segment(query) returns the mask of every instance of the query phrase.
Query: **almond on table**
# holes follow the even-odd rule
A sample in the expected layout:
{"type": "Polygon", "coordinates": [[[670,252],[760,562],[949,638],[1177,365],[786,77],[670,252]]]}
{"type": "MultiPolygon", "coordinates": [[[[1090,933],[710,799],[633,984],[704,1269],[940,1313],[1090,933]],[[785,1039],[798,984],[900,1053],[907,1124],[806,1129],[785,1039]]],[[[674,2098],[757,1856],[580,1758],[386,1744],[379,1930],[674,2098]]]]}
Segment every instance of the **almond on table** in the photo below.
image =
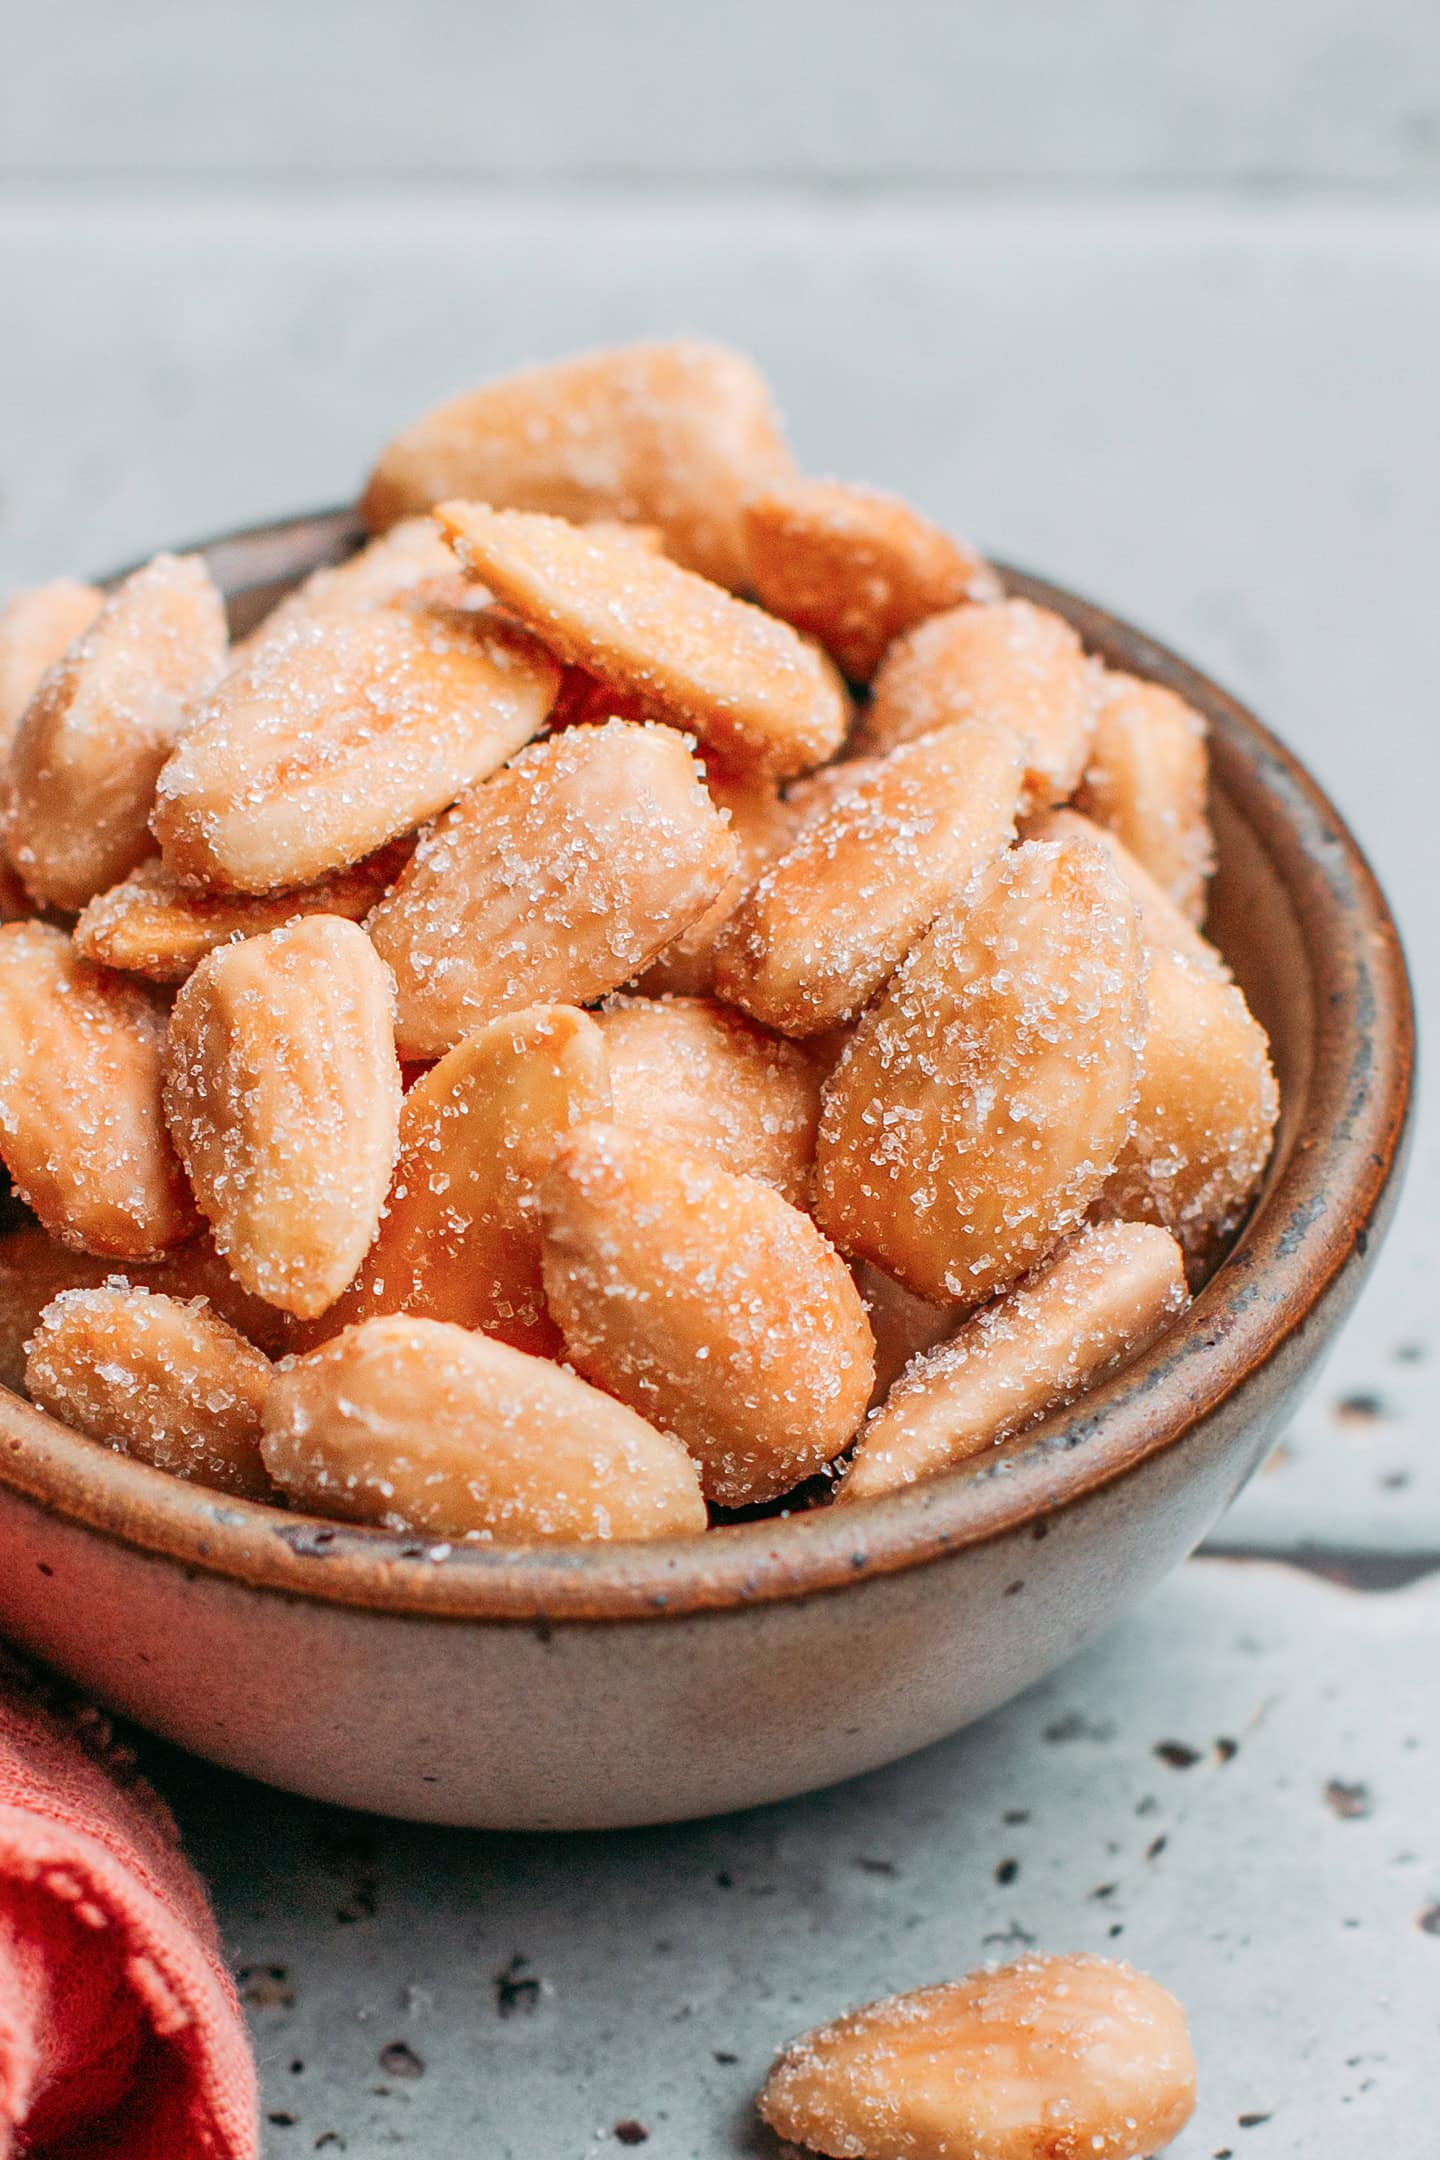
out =
{"type": "Polygon", "coordinates": [[[587,1005],[630,979],[704,912],[735,875],[739,854],[683,738],[671,729],[618,721],[576,729],[527,750],[504,771],[467,795],[423,838],[407,870],[370,919],[370,937],[396,977],[400,1055],[411,1059],[439,1055],[487,1019],[543,1001],[587,1005]]]}
{"type": "Polygon", "coordinates": [[[369,914],[403,870],[412,850],[408,841],[399,841],[317,883],[288,892],[259,896],[197,890],[183,884],[158,856],[149,858],[117,885],[94,898],[79,915],[73,934],[76,950],[88,959],[165,984],[182,983],[205,955],[223,945],[275,929],[300,916],[321,913],[359,921],[369,914]]]}
{"type": "Polygon", "coordinates": [[[372,475],[361,507],[373,530],[453,496],[571,519],[635,522],[655,526],[674,559],[723,585],[743,588],[749,579],[741,505],[757,488],[793,470],[767,385],[750,360],[721,346],[694,340],[634,344],[519,372],[468,393],[424,416],[386,447],[372,475]]]}
{"type": "Polygon", "coordinates": [[[861,1301],[843,1262],[807,1218],[767,1185],[614,1124],[580,1127],[562,1146],[541,1192],[546,1297],[575,1368],[684,1443],[699,1463],[707,1499],[730,1507],[786,1493],[842,1451],[863,1414],[873,1381],[873,1344],[861,1301]]]}
{"type": "Polygon", "coordinates": [[[392,1029],[392,994],[389,976],[360,928],[340,918],[315,916],[221,949],[201,961],[176,998],[165,1053],[164,1114],[217,1245],[242,1285],[300,1319],[318,1317],[349,1285],[375,1234],[396,1154],[401,1085],[392,1029]]]}
{"type": "Polygon", "coordinates": [[[984,717],[1011,727],[1027,744],[1027,793],[1031,808],[1061,802],[1071,796],[1086,766],[1095,726],[1099,691],[1099,669],[1086,655],[1074,629],[1058,615],[1018,598],[981,606],[962,606],[926,621],[891,646],[876,676],[863,730],[864,747],[879,752],[958,720],[984,717]]]}
{"type": "Polygon", "coordinates": [[[808,1199],[819,1112],[820,1078],[808,1056],[721,1003],[701,998],[635,997],[613,1000],[595,1015],[607,1060],[615,1122],[680,1149],[711,1156],[736,1173],[763,1179],[799,1207],[808,1199]]]}
{"type": "Polygon", "coordinates": [[[482,503],[455,501],[441,505],[436,514],[461,563],[567,661],[642,704],[652,717],[690,728],[723,759],[779,777],[807,770],[838,749],[849,721],[849,702],[841,680],[823,655],[788,626],[675,562],[551,517],[489,509],[482,503]]]}
{"type": "Polygon", "coordinates": [[[720,931],[716,947],[716,991],[761,1021],[790,1035],[811,1036],[856,1017],[941,910],[1012,840],[1024,769],[1024,747],[1009,727],[977,719],[902,744],[867,770],[834,804],[808,819],[790,849],[765,871],[720,931]]]}
{"type": "Polygon", "coordinates": [[[1189,2120],[1195,2106],[1195,2065],[1183,2010],[1163,1986],[1126,1964],[1083,1955],[1025,1957],[1016,1963],[873,2003],[803,2036],[781,2054],[760,2097],[760,2113],[781,2138],[841,2160],[1078,2160],[1137,2160],[1160,2152],[1189,2120]]]}
{"type": "Polygon", "coordinates": [[[745,534],[753,589],[763,607],[821,642],[853,682],[869,681],[889,645],[921,620],[970,600],[998,600],[1002,592],[993,572],[969,544],[955,540],[898,498],[870,488],[796,477],[775,480],[752,495],[745,505],[745,534]]]}
{"type": "Polygon", "coordinates": [[[1075,807],[1115,833],[1193,925],[1204,920],[1207,884],[1213,865],[1213,841],[1208,819],[1208,766],[1204,722],[1177,694],[1160,685],[1109,671],[1103,676],[1095,735],[1075,807]]]}
{"type": "Polygon", "coordinates": [[[468,1036],[411,1086],[401,1106],[398,1161],[379,1231],[354,1284],[318,1324],[327,1338],[353,1322],[402,1311],[473,1328],[534,1354],[559,1355],[561,1334],[546,1310],[542,1283],[537,1188],[569,1129],[610,1112],[606,1043],[595,1020],[572,1006],[553,1005],[501,1017],[468,1036]]]}
{"type": "Polygon", "coordinates": [[[1183,1256],[1173,1237],[1148,1222],[1117,1222],[1085,1226],[1034,1273],[963,1323],[953,1337],[915,1359],[864,1428],[836,1498],[848,1503],[924,1479],[1023,1430],[1028,1424],[1071,1401],[1111,1367],[1138,1354],[1187,1303],[1183,1256]]]}
{"type": "Polygon", "coordinates": [[[84,962],[57,928],[33,921],[0,927],[0,1152],[19,1195],[56,1238],[95,1254],[126,1259],[150,1257],[198,1232],[199,1224],[161,1111],[161,1063],[166,1023],[165,1008],[150,988],[84,962]]]}
{"type": "Polygon", "coordinates": [[[188,1303],[146,1290],[120,1285],[63,1291],[42,1313],[25,1367],[25,1386],[34,1403],[90,1437],[163,1470],[226,1493],[253,1499],[273,1498],[273,1488],[260,1459],[261,1408],[273,1371],[266,1357],[202,1303],[188,1303]]]}
{"type": "Polygon", "coordinates": [[[965,901],[935,923],[861,1022],[825,1088],[816,1174],[816,1218],[842,1251],[871,1261],[923,1297],[968,1305],[983,1303],[1035,1265],[1086,1214],[1115,1165],[1130,1128],[1144,1029],[1143,960],[1133,908],[1101,849],[1083,844],[1030,842],[982,872],[965,901]]]}
{"type": "Polygon", "coordinates": [[[148,823],[159,773],[197,701],[222,671],[228,642],[223,603],[201,558],[161,555],[128,578],[108,599],[92,623],[41,682],[16,727],[10,750],[5,836],[11,859],[36,902],[73,911],[125,875],[150,851],[148,823]]]}
{"type": "Polygon", "coordinates": [[[407,1315],[370,1320],[277,1372],[265,1402],[262,1453],[268,1471],[294,1504],[332,1517],[445,1537],[520,1543],[665,1537],[700,1532],[707,1522],[695,1467],[680,1444],[565,1368],[451,1324],[407,1315]]]}
{"type": "Polygon", "coordinates": [[[69,646],[90,627],[105,601],[98,587],[63,576],[40,586],[17,590],[0,608],[0,760],[7,756],[16,726],[48,670],[62,659],[69,646]]]}
{"type": "Polygon", "coordinates": [[[166,864],[178,878],[245,894],[288,890],[330,875],[417,826],[495,770],[541,727],[559,689],[559,668],[526,633],[491,613],[475,615],[454,608],[385,606],[331,620],[301,621],[228,675],[196,713],[194,726],[160,773],[153,826],[166,864]]]}

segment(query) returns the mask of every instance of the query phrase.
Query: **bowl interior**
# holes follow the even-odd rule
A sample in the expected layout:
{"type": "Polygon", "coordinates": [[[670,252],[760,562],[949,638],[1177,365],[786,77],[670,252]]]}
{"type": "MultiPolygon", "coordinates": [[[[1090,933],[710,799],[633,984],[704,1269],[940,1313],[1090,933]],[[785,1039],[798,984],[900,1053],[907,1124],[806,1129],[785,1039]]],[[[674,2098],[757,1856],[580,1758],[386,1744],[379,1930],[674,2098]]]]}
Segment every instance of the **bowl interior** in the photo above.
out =
{"type": "MultiPolygon", "coordinates": [[[[1209,925],[1270,1037],[1283,1101],[1276,1144],[1260,1198],[1237,1242],[1182,1319],[1140,1360],[999,1453],[856,1509],[770,1518],[667,1544],[505,1550],[486,1546],[435,1548],[390,1532],[337,1525],[221,1498],[92,1444],[0,1390],[0,1454],[5,1476],[46,1506],[187,1564],[343,1603],[456,1616],[624,1618],[819,1592],[928,1559],[1039,1519],[1175,1443],[1245,1387],[1354,1269],[1380,1219],[1404,1138],[1414,1037],[1408,985],[1394,924],[1366,863],[1335,811],[1293,757],[1226,693],[1152,639],[1061,588],[1012,570],[1008,588],[1065,615],[1107,664],[1168,684],[1209,722],[1218,861],[1209,925]]],[[[344,559],[363,537],[351,511],[341,510],[228,537],[203,546],[240,636],[310,569],[344,559]]]]}

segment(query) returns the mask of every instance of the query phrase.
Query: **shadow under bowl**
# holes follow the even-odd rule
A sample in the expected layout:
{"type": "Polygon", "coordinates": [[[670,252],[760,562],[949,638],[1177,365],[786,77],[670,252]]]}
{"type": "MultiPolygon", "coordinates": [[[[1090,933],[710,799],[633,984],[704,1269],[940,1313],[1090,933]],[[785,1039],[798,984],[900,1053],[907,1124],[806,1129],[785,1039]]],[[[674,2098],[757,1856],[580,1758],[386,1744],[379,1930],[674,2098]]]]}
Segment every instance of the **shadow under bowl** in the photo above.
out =
{"type": "MultiPolygon", "coordinates": [[[[987,1712],[1070,1656],[1195,1547],[1275,1442],[1355,1298],[1398,1188],[1410,1097],[1414,1029],[1404,959],[1383,895],[1343,822],[1297,761],[1225,691],[1137,630],[1055,586],[1011,572],[1009,588],[1063,613],[1107,664],[1167,684],[1203,713],[1211,732],[1218,860],[1210,925],[1271,1038],[1284,1107],[1264,1190],[1237,1244],[1179,1322],[1138,1361],[999,1456],[862,1505],[739,1524],[684,1542],[522,1550],[433,1544],[227,1500],[96,1445],[0,1390],[0,1627],[108,1706],[200,1754],[283,1788],[365,1810],[493,1828],[595,1827],[677,1819],[777,1800],[892,1761],[987,1712]]],[[[346,511],[248,531],[203,548],[242,633],[302,575],[353,550],[360,532],[346,511]]]]}

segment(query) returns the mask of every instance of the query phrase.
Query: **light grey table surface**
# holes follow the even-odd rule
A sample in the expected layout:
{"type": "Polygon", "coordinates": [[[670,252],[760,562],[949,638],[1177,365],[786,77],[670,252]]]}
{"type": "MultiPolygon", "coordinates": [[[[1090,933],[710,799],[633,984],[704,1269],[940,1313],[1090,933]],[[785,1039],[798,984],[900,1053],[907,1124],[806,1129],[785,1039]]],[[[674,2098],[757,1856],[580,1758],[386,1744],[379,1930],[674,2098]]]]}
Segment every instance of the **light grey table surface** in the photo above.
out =
{"type": "MultiPolygon", "coordinates": [[[[697,14],[632,0],[608,9],[258,5],[238,12],[83,5],[17,17],[0,96],[0,582],[97,569],[259,517],[344,500],[385,435],[434,398],[523,359],[675,328],[732,338],[766,365],[809,465],[899,489],[1004,555],[1114,604],[1245,694],[1321,775],[1371,853],[1406,929],[1423,1013],[1440,1010],[1434,913],[1440,316],[1440,17],[1431,6],[1061,4],[736,7],[697,14]]],[[[255,2024],[271,2151],[563,2160],[618,2150],[616,2124],[641,2123],[657,2160],[770,2153],[749,2104],[773,2047],[824,2013],[1021,1946],[1117,1948],[1169,1980],[1193,2011],[1203,2093],[1181,2160],[1440,2151],[1440,1793],[1434,1748],[1440,1602],[1434,1267],[1440,1188],[1433,1117],[1421,1115],[1407,1197],[1370,1287],[1313,1400],[1221,1528],[1222,1544],[1315,1562],[1197,1559],[1076,1665],[967,1735],[844,1789],[740,1819],[604,1838],[496,1838],[366,1822],[279,1797],[155,1749],[151,1762],[211,1883],[255,2024]]]]}

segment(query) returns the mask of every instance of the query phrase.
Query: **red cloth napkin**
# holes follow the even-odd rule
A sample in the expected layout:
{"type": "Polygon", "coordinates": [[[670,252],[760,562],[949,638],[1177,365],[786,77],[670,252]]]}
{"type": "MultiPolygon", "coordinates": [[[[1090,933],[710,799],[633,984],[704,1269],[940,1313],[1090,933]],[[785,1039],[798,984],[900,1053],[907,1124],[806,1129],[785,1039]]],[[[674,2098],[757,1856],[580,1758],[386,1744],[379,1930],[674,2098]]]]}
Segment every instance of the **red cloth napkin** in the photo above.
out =
{"type": "Polygon", "coordinates": [[[12,2154],[54,2160],[256,2160],[259,2150],[255,2075],[244,2023],[201,1886],[184,1858],[170,1812],[142,1780],[100,1712],[71,1704],[0,1651],[0,2160],[12,2154]]]}

